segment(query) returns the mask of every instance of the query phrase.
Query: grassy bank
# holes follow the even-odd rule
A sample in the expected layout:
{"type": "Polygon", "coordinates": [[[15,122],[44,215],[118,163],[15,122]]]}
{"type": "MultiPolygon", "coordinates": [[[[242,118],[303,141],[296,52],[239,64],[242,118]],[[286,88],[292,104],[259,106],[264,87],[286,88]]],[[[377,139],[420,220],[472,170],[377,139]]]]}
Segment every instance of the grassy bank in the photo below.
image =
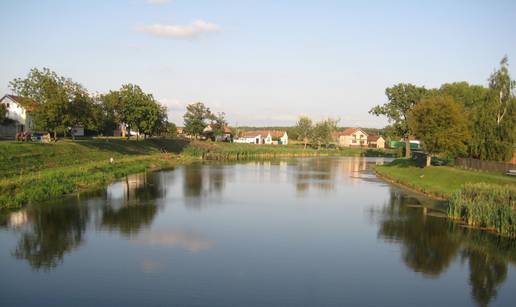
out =
{"type": "Polygon", "coordinates": [[[516,238],[516,179],[500,173],[482,172],[462,169],[446,166],[434,166],[423,168],[417,167],[411,160],[396,160],[386,165],[376,166],[375,170],[378,175],[390,181],[431,196],[449,200],[447,212],[448,217],[459,221],[463,224],[473,227],[485,229],[510,238],[516,238]]]}
{"type": "Polygon", "coordinates": [[[423,168],[417,167],[412,161],[399,159],[392,162],[392,163],[375,167],[375,171],[382,177],[392,182],[400,184],[409,188],[431,196],[445,199],[449,199],[454,193],[458,191],[467,183],[483,183],[503,186],[516,184],[516,179],[500,173],[483,172],[461,169],[449,166],[434,166],[423,168]]]}
{"type": "Polygon", "coordinates": [[[115,139],[65,140],[50,144],[36,143],[0,142],[0,208],[17,208],[26,204],[38,202],[85,190],[101,187],[117,179],[132,173],[142,172],[151,169],[160,169],[200,159],[213,160],[237,160],[255,158],[266,158],[325,155],[344,156],[393,156],[392,152],[356,149],[304,149],[299,145],[290,145],[286,146],[218,143],[204,142],[189,142],[178,139],[151,139],[143,141],[115,139]],[[110,162],[112,157],[114,162],[110,162]]]}
{"type": "Polygon", "coordinates": [[[207,160],[236,160],[260,158],[292,157],[313,156],[354,156],[383,157],[396,157],[396,151],[371,149],[351,148],[327,148],[315,149],[309,147],[305,149],[302,145],[262,145],[246,144],[224,143],[194,142],[185,148],[184,153],[189,155],[201,157],[207,160]]]}

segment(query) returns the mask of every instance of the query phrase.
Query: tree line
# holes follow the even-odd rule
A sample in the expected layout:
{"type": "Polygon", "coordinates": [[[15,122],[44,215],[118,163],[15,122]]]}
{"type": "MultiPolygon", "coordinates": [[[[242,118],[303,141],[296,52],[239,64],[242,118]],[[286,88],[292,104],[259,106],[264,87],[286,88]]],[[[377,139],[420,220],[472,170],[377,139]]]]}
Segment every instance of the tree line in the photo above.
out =
{"type": "Polygon", "coordinates": [[[333,139],[333,134],[337,129],[338,119],[329,118],[325,119],[315,122],[307,116],[300,116],[295,126],[295,130],[297,139],[302,141],[305,149],[309,143],[315,146],[319,149],[323,145],[327,145],[331,143],[333,139]]]}
{"type": "Polygon", "coordinates": [[[156,135],[166,133],[175,133],[175,126],[168,122],[166,108],[160,104],[152,95],[144,92],[138,85],[130,84],[123,85],[117,90],[112,90],[105,94],[90,95],[84,87],[71,79],[61,76],[47,68],[39,69],[33,67],[25,78],[17,78],[11,81],[9,85],[12,92],[34,105],[31,115],[34,123],[34,130],[47,132],[53,135],[54,139],[60,134],[67,135],[72,127],[81,126],[100,135],[110,134],[124,126],[127,132],[134,131],[145,136],[156,135]]]}
{"type": "MultiPolygon", "coordinates": [[[[385,130],[389,134],[404,138],[406,142],[413,136],[421,141],[424,149],[432,155],[439,155],[448,157],[465,156],[484,160],[507,161],[513,156],[516,139],[516,97],[514,91],[516,87],[516,82],[511,78],[508,68],[508,59],[505,55],[500,63],[500,67],[489,76],[487,87],[479,85],[471,85],[466,82],[445,83],[438,88],[428,89],[408,83],[401,83],[386,89],[387,103],[373,107],[369,112],[374,115],[387,117],[390,124],[385,130]]],[[[407,143],[406,150],[406,156],[410,158],[410,147],[407,143]]]]}

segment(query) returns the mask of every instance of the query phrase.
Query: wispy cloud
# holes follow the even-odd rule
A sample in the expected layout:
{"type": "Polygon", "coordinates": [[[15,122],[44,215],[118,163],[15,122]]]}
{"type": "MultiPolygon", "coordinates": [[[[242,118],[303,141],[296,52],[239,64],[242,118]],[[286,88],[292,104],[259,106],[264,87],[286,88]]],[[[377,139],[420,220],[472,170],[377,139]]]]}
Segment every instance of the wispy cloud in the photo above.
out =
{"type": "Polygon", "coordinates": [[[201,20],[197,20],[190,24],[186,25],[170,25],[156,24],[145,26],[140,27],[139,31],[151,34],[152,35],[160,37],[178,39],[182,39],[195,38],[205,34],[219,32],[223,30],[219,25],[201,20]]]}
{"type": "Polygon", "coordinates": [[[150,4],[157,5],[165,4],[171,1],[169,0],[146,0],[146,2],[150,4]]]}

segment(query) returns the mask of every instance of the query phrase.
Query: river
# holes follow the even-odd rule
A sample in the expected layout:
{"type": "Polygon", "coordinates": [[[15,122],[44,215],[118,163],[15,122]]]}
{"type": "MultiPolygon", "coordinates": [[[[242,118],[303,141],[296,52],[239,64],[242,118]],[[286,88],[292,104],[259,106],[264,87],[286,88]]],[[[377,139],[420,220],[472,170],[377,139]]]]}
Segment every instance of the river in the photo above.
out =
{"type": "Polygon", "coordinates": [[[443,204],[398,188],[376,178],[370,168],[375,164],[384,162],[383,158],[304,158],[274,161],[198,164],[177,167],[172,170],[130,176],[99,191],[68,197],[48,203],[32,205],[20,211],[0,213],[0,306],[319,306],[468,306],[475,305],[516,306],[516,243],[481,231],[465,228],[443,218],[443,204]]]}

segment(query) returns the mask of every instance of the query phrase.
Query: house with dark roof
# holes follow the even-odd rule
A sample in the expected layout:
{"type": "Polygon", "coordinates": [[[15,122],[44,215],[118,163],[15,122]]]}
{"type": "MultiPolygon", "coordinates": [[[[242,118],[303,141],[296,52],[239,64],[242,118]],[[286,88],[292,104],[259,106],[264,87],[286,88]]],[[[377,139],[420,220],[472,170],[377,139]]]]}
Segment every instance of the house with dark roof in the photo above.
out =
{"type": "Polygon", "coordinates": [[[334,140],[338,143],[339,146],[344,147],[368,147],[368,135],[365,131],[360,128],[348,128],[342,131],[336,132],[333,135],[334,140]]]}
{"type": "Polygon", "coordinates": [[[19,132],[30,132],[33,128],[33,121],[32,117],[30,113],[34,110],[38,103],[30,99],[14,95],[4,95],[0,100],[0,104],[3,104],[6,108],[7,111],[6,118],[10,120],[12,126],[14,126],[13,133],[14,131],[14,135],[19,132]]]}
{"type": "Polygon", "coordinates": [[[378,135],[369,135],[367,138],[368,143],[368,147],[374,148],[378,148],[382,149],[385,148],[385,140],[382,136],[378,135]]]}

